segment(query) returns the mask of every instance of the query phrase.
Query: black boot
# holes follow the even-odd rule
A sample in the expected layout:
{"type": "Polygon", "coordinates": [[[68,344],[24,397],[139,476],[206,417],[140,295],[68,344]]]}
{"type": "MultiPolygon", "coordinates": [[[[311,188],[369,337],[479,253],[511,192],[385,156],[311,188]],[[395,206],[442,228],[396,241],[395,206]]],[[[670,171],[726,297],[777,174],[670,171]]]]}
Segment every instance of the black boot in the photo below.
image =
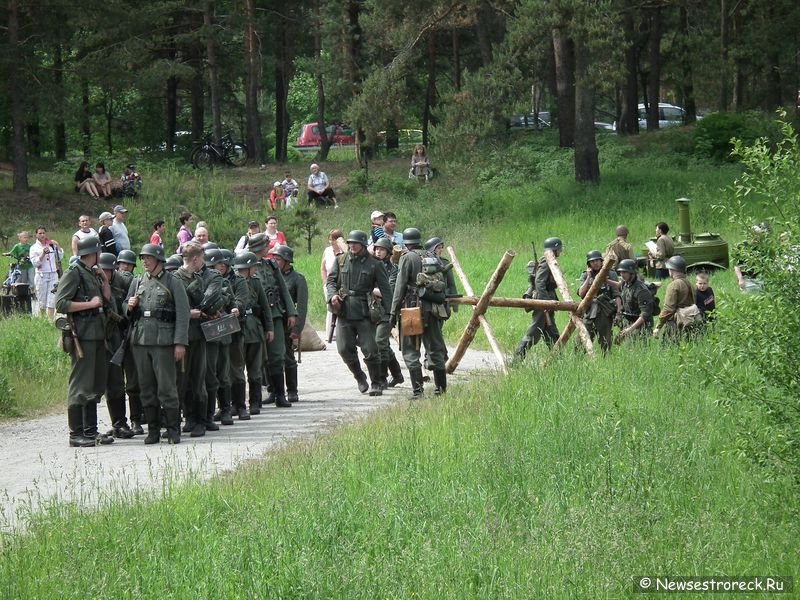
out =
{"type": "Polygon", "coordinates": [[[217,401],[218,392],[218,391],[208,393],[208,399],[204,417],[204,425],[207,431],[219,431],[219,426],[214,421],[213,416],[217,401]]]}
{"type": "Polygon", "coordinates": [[[262,391],[260,382],[248,381],[249,393],[249,413],[253,416],[260,414],[260,410],[262,405],[262,391]]]}
{"type": "Polygon", "coordinates": [[[518,345],[515,351],[515,357],[521,360],[525,358],[527,351],[529,347],[529,343],[525,341],[521,341],[518,345]]]}
{"type": "Polygon", "coordinates": [[[379,384],[382,390],[386,390],[388,387],[388,363],[382,361],[379,366],[379,384]]]}
{"type": "Polygon", "coordinates": [[[124,396],[120,398],[112,398],[106,395],[107,408],[112,425],[112,429],[106,434],[115,438],[129,439],[134,436],[127,423],[125,411],[125,400],[124,396]]]}
{"type": "Polygon", "coordinates": [[[232,384],[231,391],[232,403],[239,420],[250,420],[250,415],[246,407],[246,387],[244,382],[236,382],[232,384]]]}
{"type": "Polygon", "coordinates": [[[143,410],[144,416],[146,420],[148,428],[148,432],[143,444],[158,444],[160,440],[160,407],[145,407],[143,410]]]}
{"type": "Polygon", "coordinates": [[[414,369],[409,369],[409,373],[411,381],[412,387],[412,394],[411,399],[420,399],[423,395],[423,376],[421,367],[418,367],[414,369]]]}
{"type": "Polygon", "coordinates": [[[388,380],[387,385],[390,388],[396,387],[397,385],[402,384],[405,380],[399,363],[393,351],[391,352],[388,364],[388,368],[392,377],[388,380]]]}
{"type": "Polygon", "coordinates": [[[274,404],[276,400],[276,395],[275,390],[272,384],[270,374],[267,372],[265,372],[266,380],[266,386],[268,394],[266,399],[263,400],[263,404],[274,404]]]}
{"type": "Polygon", "coordinates": [[[231,387],[221,387],[218,392],[219,408],[221,415],[221,424],[225,426],[232,425],[234,424],[231,409],[231,387]]]}
{"type": "Polygon", "coordinates": [[[68,409],[69,443],[70,447],[91,447],[95,446],[95,440],[84,437],[83,414],[83,407],[79,405],[70,405],[68,409]]]}
{"type": "Polygon", "coordinates": [[[285,374],[286,392],[287,400],[291,403],[299,402],[298,391],[298,375],[297,366],[285,367],[285,374]]]}
{"type": "Polygon", "coordinates": [[[126,421],[124,420],[114,423],[111,431],[111,435],[115,438],[125,439],[129,439],[134,438],[135,434],[128,425],[126,421]]]}
{"type": "Polygon", "coordinates": [[[363,371],[358,363],[351,365],[347,365],[353,374],[357,382],[358,388],[360,393],[366,393],[369,389],[369,385],[366,374],[363,371]]]}
{"type": "Polygon", "coordinates": [[[140,399],[139,395],[129,395],[128,402],[129,402],[130,426],[132,432],[136,435],[144,435],[144,430],[141,423],[145,423],[140,399]]]}
{"type": "Polygon", "coordinates": [[[114,442],[114,438],[108,435],[98,433],[97,406],[97,402],[91,401],[83,407],[83,415],[84,437],[90,439],[95,440],[96,445],[107,445],[114,442]]]}
{"type": "Polygon", "coordinates": [[[172,444],[179,444],[181,440],[180,419],[180,411],[177,409],[165,409],[164,414],[166,426],[168,443],[172,444]]]}
{"type": "Polygon", "coordinates": [[[371,384],[369,388],[369,396],[382,396],[382,388],[380,382],[381,378],[380,369],[380,364],[372,363],[368,364],[368,368],[371,384]]]}
{"type": "Polygon", "coordinates": [[[270,374],[271,386],[275,395],[275,403],[278,408],[287,408],[292,406],[290,402],[287,400],[284,387],[284,374],[282,370],[270,374]]]}
{"type": "Polygon", "coordinates": [[[435,387],[434,394],[437,395],[445,394],[447,387],[446,370],[434,370],[434,375],[435,387]]]}

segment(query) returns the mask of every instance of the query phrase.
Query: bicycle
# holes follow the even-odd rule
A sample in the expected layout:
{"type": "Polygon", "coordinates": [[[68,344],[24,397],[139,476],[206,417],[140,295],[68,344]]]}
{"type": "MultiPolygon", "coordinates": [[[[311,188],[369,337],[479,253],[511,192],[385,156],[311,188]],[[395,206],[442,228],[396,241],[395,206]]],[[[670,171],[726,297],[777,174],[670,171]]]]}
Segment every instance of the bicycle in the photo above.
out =
{"type": "Polygon", "coordinates": [[[248,153],[246,148],[242,143],[234,142],[230,132],[222,137],[219,144],[213,143],[211,132],[205,135],[205,140],[194,148],[191,154],[191,161],[194,167],[198,169],[208,169],[213,167],[217,163],[236,167],[243,166],[246,162],[248,158],[248,153]]]}

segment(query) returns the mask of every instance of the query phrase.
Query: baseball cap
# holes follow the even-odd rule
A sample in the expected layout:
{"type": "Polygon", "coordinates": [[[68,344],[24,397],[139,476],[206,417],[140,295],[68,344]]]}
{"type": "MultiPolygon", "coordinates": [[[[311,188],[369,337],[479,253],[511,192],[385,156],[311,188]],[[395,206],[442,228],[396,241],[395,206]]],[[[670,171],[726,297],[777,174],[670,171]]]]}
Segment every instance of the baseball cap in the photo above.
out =
{"type": "Polygon", "coordinates": [[[370,218],[371,220],[375,220],[377,218],[385,216],[383,212],[376,210],[371,213],[370,218]]]}
{"type": "Polygon", "coordinates": [[[112,219],[114,215],[107,211],[105,211],[99,215],[98,220],[100,222],[105,221],[103,220],[112,219]]]}
{"type": "Polygon", "coordinates": [[[115,213],[125,213],[129,211],[121,205],[116,205],[113,209],[114,214],[115,213]]]}

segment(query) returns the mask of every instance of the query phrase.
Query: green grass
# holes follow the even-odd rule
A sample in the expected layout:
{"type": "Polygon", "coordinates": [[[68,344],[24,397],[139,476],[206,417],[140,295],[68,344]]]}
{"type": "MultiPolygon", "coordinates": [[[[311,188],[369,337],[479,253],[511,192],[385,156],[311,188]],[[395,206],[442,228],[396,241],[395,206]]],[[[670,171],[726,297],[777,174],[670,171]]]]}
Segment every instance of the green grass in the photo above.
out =
{"type": "Polygon", "coordinates": [[[544,370],[532,366],[519,369],[506,379],[480,378],[455,390],[446,400],[401,406],[312,442],[297,444],[267,461],[207,484],[190,484],[155,502],[118,503],[91,516],[63,504],[33,522],[29,535],[6,540],[0,563],[0,589],[5,597],[23,598],[109,596],[124,598],[175,597],[521,598],[542,597],[617,597],[630,595],[635,574],[792,574],[797,565],[796,500],[788,481],[770,480],[732,447],[732,415],[715,404],[715,392],[681,373],[681,351],[648,346],[615,353],[606,360],[590,361],[568,352],[544,370]]]}

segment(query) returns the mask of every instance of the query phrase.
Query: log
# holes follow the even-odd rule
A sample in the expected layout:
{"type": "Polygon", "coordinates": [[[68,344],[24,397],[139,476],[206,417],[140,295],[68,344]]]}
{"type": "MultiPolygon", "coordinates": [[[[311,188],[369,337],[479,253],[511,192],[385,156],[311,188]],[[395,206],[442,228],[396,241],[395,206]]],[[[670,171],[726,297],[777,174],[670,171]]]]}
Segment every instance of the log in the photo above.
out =
{"type": "Polygon", "coordinates": [[[506,251],[491,278],[488,282],[459,341],[453,354],[448,361],[446,367],[447,373],[452,374],[455,370],[463,357],[468,347],[474,338],[480,324],[479,317],[485,313],[488,308],[490,300],[496,291],[504,276],[515,256],[514,252],[506,251]]]}
{"type": "MultiPolygon", "coordinates": [[[[569,338],[573,329],[577,329],[580,338],[589,356],[594,358],[594,348],[588,331],[580,318],[575,313],[571,313],[567,326],[557,342],[564,338],[564,344],[569,338]]],[[[568,301],[572,301],[571,294],[561,271],[554,253],[550,250],[545,250],[544,255],[563,300],[568,301]]],[[[553,347],[556,348],[556,343],[553,347]]]]}
{"type": "MultiPolygon", "coordinates": [[[[492,307],[513,308],[517,308],[550,311],[576,311],[579,305],[577,302],[568,302],[557,300],[543,300],[519,298],[493,297],[488,304],[492,307]]],[[[479,296],[469,295],[449,299],[450,304],[469,305],[474,306],[479,302],[479,296]]]]}
{"type": "MultiPolygon", "coordinates": [[[[479,323],[483,328],[490,345],[496,357],[500,369],[504,374],[508,374],[508,371],[504,355],[499,345],[491,327],[484,315],[479,315],[479,323]]],[[[464,289],[468,295],[476,298],[475,307],[480,299],[474,296],[474,292],[465,273],[462,268],[455,254],[453,247],[448,246],[447,250],[450,256],[453,267],[462,283],[464,289]]],[[[456,302],[452,302],[455,298],[451,300],[451,304],[457,304],[456,302]]]]}

